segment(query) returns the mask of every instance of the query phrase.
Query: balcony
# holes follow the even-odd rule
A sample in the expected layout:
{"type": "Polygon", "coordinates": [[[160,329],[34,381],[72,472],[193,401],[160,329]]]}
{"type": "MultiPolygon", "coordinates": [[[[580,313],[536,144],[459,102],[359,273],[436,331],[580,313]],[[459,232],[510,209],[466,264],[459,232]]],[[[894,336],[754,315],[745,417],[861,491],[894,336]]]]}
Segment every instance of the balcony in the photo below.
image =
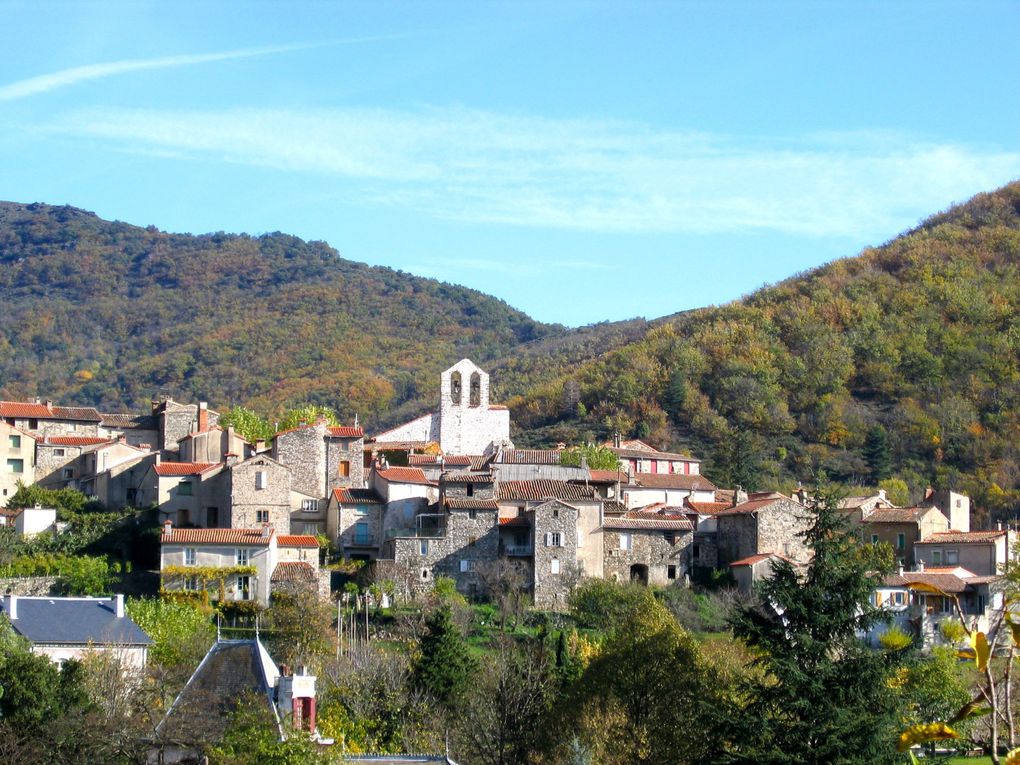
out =
{"type": "Polygon", "coordinates": [[[533,553],[533,547],[529,544],[524,545],[504,545],[502,549],[504,554],[510,557],[530,557],[533,553]]]}

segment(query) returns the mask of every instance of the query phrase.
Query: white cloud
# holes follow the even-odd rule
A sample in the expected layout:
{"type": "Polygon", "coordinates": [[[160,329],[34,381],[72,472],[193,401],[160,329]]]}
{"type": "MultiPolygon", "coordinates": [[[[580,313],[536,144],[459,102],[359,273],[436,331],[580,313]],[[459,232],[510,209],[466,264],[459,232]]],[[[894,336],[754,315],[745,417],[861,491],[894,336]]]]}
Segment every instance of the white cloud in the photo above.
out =
{"type": "Polygon", "coordinates": [[[368,203],[409,207],[442,219],[600,232],[667,232],[708,233],[763,229],[808,236],[876,237],[913,225],[921,215],[1020,176],[1020,153],[925,141],[897,134],[854,133],[794,136],[768,141],[733,136],[663,130],[640,124],[592,120],[561,120],[452,108],[410,112],[361,109],[302,111],[248,109],[217,112],[174,112],[133,109],[79,112],[60,121],[57,131],[103,139],[124,150],[172,151],[207,160],[317,174],[347,180],[368,203]]]}

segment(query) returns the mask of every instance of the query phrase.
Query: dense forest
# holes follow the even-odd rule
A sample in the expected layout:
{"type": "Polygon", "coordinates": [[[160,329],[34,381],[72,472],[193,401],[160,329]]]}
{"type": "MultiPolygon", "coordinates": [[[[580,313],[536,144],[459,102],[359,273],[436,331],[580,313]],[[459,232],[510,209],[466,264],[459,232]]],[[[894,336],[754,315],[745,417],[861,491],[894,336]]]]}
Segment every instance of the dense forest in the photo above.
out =
{"type": "Polygon", "coordinates": [[[935,216],[893,241],[760,290],[732,304],[693,311],[653,323],[640,338],[579,366],[530,362],[532,387],[509,400],[521,442],[531,444],[604,437],[614,431],[645,438],[658,446],[690,450],[707,459],[706,470],[722,486],[738,483],[751,488],[782,487],[823,474],[845,483],[871,485],[892,477],[904,480],[914,497],[927,486],[967,490],[981,507],[1012,518],[1020,505],[1020,182],[935,216]]]}
{"type": "Polygon", "coordinates": [[[344,260],[329,246],[288,236],[178,235],[109,222],[74,208],[0,203],[0,396],[39,396],[109,408],[143,407],[156,390],[222,407],[243,404],[272,417],[287,408],[310,404],[332,406],[345,420],[357,412],[370,428],[400,421],[432,407],[438,371],[466,355],[492,370],[495,397],[511,404],[515,440],[525,447],[601,439],[617,432],[704,457],[706,472],[721,485],[782,489],[823,475],[841,482],[873,486],[884,480],[903,482],[914,500],[928,486],[966,490],[981,508],[1011,518],[1020,508],[1020,278],[1020,182],[960,204],[886,244],[754,292],[741,300],[660,319],[600,324],[575,330],[540,324],[483,293],[344,260]]]}

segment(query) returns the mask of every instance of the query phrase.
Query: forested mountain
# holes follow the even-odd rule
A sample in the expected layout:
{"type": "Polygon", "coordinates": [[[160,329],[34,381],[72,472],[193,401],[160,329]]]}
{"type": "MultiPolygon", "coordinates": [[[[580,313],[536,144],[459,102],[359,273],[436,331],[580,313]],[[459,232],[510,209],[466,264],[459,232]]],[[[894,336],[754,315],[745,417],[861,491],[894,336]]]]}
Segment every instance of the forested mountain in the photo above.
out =
{"type": "Polygon", "coordinates": [[[937,215],[889,243],[789,279],[730,304],[693,311],[653,323],[641,338],[578,367],[532,364],[534,387],[509,402],[523,442],[536,443],[605,436],[614,430],[707,457],[706,471],[724,485],[781,486],[810,479],[820,471],[843,482],[871,484],[893,475],[904,479],[915,494],[929,484],[966,490],[984,507],[1012,517],[1020,504],[1020,182],[937,215]]]}
{"type": "Polygon", "coordinates": [[[327,245],[277,233],[256,237],[216,234],[200,236],[171,234],[104,220],[76,208],[0,203],[0,395],[11,399],[37,395],[68,403],[93,404],[105,410],[146,408],[153,393],[161,390],[188,400],[200,398],[219,408],[244,403],[271,415],[285,407],[311,403],[330,405],[349,419],[356,411],[368,424],[407,401],[409,410],[432,404],[439,372],[465,355],[483,362],[509,352],[523,342],[563,334],[564,328],[542,325],[494,298],[472,290],[345,260],[327,245]]]}

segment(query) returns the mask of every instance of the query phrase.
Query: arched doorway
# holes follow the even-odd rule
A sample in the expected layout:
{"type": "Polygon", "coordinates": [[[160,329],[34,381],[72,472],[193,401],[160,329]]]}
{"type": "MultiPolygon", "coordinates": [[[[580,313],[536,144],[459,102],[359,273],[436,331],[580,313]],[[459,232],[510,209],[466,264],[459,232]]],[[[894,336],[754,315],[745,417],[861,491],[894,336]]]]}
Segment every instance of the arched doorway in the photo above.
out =
{"type": "Polygon", "coordinates": [[[648,585],[648,566],[641,564],[635,564],[630,567],[630,581],[633,583],[638,583],[644,585],[648,585]]]}

